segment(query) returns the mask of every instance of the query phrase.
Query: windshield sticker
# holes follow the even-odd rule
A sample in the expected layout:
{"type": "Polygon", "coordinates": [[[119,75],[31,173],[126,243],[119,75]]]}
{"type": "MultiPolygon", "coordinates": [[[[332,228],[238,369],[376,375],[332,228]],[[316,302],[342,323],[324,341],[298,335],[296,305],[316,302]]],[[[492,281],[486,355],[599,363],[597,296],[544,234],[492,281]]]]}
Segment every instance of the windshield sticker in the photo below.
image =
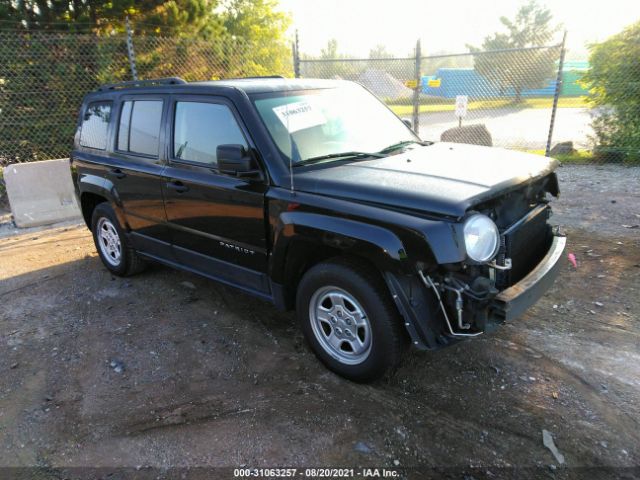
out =
{"type": "Polygon", "coordinates": [[[300,101],[276,107],[272,109],[290,133],[320,125],[324,125],[327,121],[323,114],[313,105],[306,101],[300,101]]]}

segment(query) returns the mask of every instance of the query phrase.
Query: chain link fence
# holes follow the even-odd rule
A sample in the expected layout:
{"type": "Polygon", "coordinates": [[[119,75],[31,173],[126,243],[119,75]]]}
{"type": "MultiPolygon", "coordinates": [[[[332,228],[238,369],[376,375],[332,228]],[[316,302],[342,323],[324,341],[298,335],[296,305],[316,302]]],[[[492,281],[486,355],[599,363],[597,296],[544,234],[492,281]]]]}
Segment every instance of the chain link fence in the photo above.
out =
{"type": "Polygon", "coordinates": [[[423,56],[419,54],[409,58],[353,59],[300,58],[297,73],[302,77],[328,78],[352,80],[361,83],[385,102],[398,115],[414,121],[414,129],[426,140],[443,140],[545,152],[547,150],[555,100],[562,99],[561,104],[576,107],[568,113],[576,118],[564,118],[554,138],[571,141],[578,147],[586,148],[589,142],[587,131],[590,119],[584,101],[586,90],[581,87],[576,76],[564,82],[568,72],[561,65],[562,43],[549,46],[447,55],[423,56]]]}
{"type": "MultiPolygon", "coordinates": [[[[1,167],[14,163],[67,157],[71,149],[77,120],[77,113],[84,95],[102,84],[130,80],[132,76],[126,36],[98,36],[87,34],[0,31],[0,204],[6,204],[6,195],[1,167]]],[[[133,38],[137,74],[140,79],[179,76],[187,80],[205,80],[274,74],[292,76],[292,57],[289,48],[280,51],[260,45],[253,45],[238,38],[211,42],[193,39],[148,36],[133,38]]]]}
{"type": "Polygon", "coordinates": [[[637,60],[640,49],[640,23],[591,48],[590,60],[565,60],[566,31],[561,42],[555,42],[554,35],[538,37],[539,46],[484,51],[471,47],[468,53],[423,56],[418,41],[412,57],[394,58],[385,54],[384,48],[372,51],[372,58],[356,58],[335,54],[330,58],[325,50],[319,57],[300,54],[297,34],[294,49],[295,76],[352,80],[361,83],[380,98],[398,115],[411,121],[415,129],[424,140],[439,140],[495,146],[554,156],[564,162],[597,164],[608,163],[640,164],[640,73],[637,60]]]}
{"type": "Polygon", "coordinates": [[[56,158],[68,156],[70,143],[74,134],[78,111],[83,95],[102,83],[130,79],[125,39],[108,37],[97,42],[94,37],[87,35],[37,34],[29,35],[0,32],[0,162],[3,166],[15,162],[56,158]]]}
{"type": "MultiPolygon", "coordinates": [[[[292,52],[286,47],[273,49],[273,45],[253,45],[238,38],[212,41],[154,36],[129,37],[135,54],[127,49],[127,37],[0,30],[0,204],[6,203],[1,167],[12,163],[66,157],[71,149],[78,111],[83,96],[101,84],[133,79],[130,61],[134,60],[138,79],[179,76],[189,81],[265,75],[275,75],[352,80],[361,83],[381,99],[400,117],[410,119],[422,138],[505,147],[557,156],[570,155],[573,161],[586,151],[585,162],[601,161],[594,153],[600,150],[637,161],[640,157],[636,129],[612,129],[609,118],[619,112],[621,106],[593,108],[585,99],[595,96],[588,83],[600,81],[587,61],[563,61],[564,43],[525,48],[423,56],[417,43],[414,55],[402,58],[319,58],[299,54],[297,39],[292,52]],[[625,150],[618,145],[621,131],[631,140],[625,150]],[[605,149],[596,143],[598,134],[600,139],[612,137],[605,149]]],[[[623,62],[620,75],[611,83],[621,105],[637,108],[638,71],[623,62]]],[[[607,89],[599,86],[599,96],[607,89]]]]}

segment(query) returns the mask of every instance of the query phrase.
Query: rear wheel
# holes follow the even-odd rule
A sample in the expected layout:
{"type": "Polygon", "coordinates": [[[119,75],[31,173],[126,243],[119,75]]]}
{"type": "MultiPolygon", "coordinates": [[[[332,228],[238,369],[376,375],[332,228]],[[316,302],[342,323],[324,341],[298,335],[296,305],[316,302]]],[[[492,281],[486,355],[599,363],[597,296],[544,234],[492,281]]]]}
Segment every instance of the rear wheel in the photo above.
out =
{"type": "Polygon", "coordinates": [[[340,259],[316,265],[305,274],[299,285],[296,303],[298,318],[306,338],[317,357],[331,370],[349,379],[362,382],[376,379],[398,363],[405,345],[405,335],[401,328],[399,314],[379,273],[369,266],[354,261],[340,259]]]}
{"type": "Polygon", "coordinates": [[[101,259],[106,268],[116,275],[123,276],[127,276],[140,272],[145,268],[146,264],[133,249],[123,231],[111,206],[107,203],[100,203],[94,210],[92,216],[92,231],[95,245],[101,259]]]}

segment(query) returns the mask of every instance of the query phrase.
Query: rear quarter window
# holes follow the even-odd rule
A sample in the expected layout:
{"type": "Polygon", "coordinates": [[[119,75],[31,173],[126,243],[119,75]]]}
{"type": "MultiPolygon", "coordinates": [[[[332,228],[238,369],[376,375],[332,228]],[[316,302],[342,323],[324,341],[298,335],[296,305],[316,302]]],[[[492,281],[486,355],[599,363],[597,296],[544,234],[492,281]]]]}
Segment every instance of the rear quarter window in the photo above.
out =
{"type": "Polygon", "coordinates": [[[89,104],[86,109],[82,120],[80,136],[80,146],[101,150],[105,150],[107,146],[107,138],[108,126],[111,118],[112,102],[106,102],[93,102],[89,104]]]}

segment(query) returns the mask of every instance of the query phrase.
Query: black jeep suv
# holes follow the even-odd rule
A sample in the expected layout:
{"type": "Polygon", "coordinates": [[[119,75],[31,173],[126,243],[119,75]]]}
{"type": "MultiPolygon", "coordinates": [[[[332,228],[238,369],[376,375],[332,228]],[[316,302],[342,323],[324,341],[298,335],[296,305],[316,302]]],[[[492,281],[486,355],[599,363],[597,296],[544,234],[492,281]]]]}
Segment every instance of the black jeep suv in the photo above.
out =
{"type": "Polygon", "coordinates": [[[555,160],[506,150],[457,144],[423,142],[397,117],[364,88],[352,82],[263,78],[189,83],[173,78],[104,86],[86,96],[82,106],[72,156],[72,168],[83,213],[104,265],[117,276],[137,273],[150,260],[203,275],[265,299],[282,309],[296,309],[304,334],[315,354],[332,370],[352,380],[367,382],[397,363],[407,342],[420,349],[434,349],[490,331],[494,326],[519,316],[549,288],[557,273],[566,240],[549,225],[549,195],[559,195],[555,160]]]}

